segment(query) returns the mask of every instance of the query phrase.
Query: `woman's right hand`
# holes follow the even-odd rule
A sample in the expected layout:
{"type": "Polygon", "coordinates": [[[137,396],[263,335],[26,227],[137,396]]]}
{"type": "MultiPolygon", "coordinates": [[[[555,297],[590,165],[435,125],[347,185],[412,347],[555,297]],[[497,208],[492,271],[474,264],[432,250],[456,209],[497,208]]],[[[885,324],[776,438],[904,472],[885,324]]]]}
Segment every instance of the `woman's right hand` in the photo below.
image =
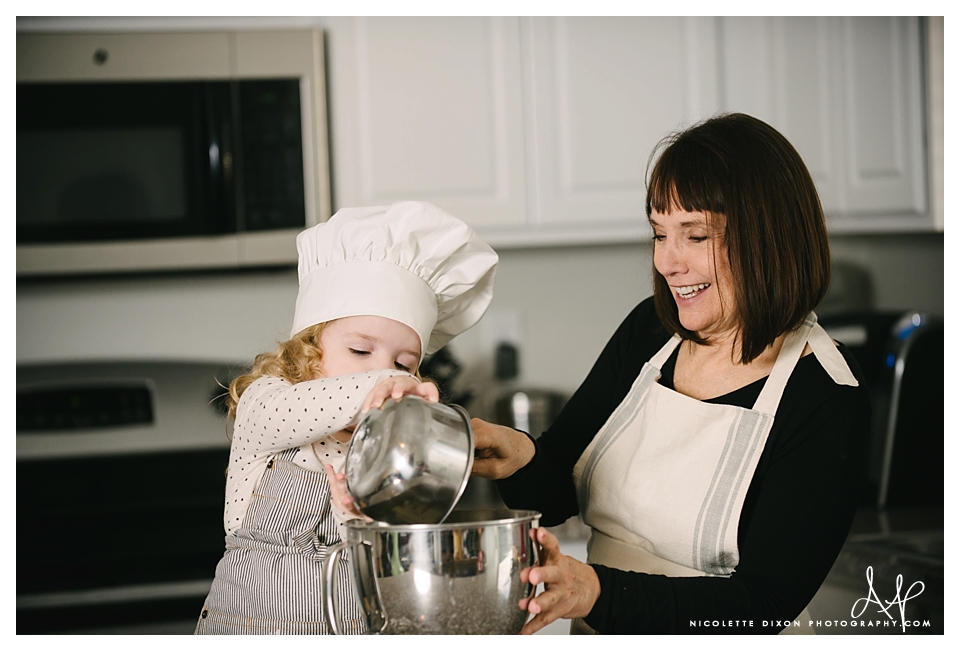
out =
{"type": "Polygon", "coordinates": [[[536,449],[531,439],[523,433],[508,427],[492,424],[474,417],[471,422],[474,435],[475,449],[475,457],[471,474],[488,479],[502,479],[510,476],[528,464],[533,459],[536,449]]]}

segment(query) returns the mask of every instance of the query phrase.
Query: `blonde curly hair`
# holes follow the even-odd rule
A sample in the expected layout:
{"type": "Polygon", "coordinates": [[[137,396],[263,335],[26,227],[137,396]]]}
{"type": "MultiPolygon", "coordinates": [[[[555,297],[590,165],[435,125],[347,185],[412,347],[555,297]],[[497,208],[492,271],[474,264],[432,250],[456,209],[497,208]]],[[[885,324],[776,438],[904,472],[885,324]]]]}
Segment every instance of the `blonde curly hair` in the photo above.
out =
{"type": "Polygon", "coordinates": [[[321,372],[322,352],[320,337],[326,323],[321,323],[306,328],[278,346],[274,351],[262,353],[256,356],[249,372],[239,376],[230,383],[227,397],[228,417],[235,417],[238,403],[243,393],[254,381],[264,376],[272,376],[279,377],[293,384],[318,378],[321,372]]]}
{"type": "MultiPolygon", "coordinates": [[[[272,376],[281,378],[292,384],[319,378],[321,374],[323,353],[320,341],[322,332],[329,321],[306,328],[278,346],[275,350],[257,355],[248,372],[237,377],[230,383],[225,400],[228,410],[228,418],[235,418],[238,403],[244,391],[259,378],[265,376],[272,376]]],[[[411,374],[419,380],[424,381],[417,369],[411,374]]]]}

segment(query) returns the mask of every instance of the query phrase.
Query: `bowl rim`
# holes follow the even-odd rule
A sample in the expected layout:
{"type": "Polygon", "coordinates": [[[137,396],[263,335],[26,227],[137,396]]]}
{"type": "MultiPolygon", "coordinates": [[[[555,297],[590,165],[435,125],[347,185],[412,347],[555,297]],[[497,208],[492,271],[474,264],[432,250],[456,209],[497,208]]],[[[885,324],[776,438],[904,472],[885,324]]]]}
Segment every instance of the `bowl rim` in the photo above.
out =
{"type": "Polygon", "coordinates": [[[480,509],[463,511],[467,513],[482,513],[487,512],[504,514],[506,516],[490,519],[481,519],[452,522],[442,522],[434,524],[391,524],[380,521],[368,522],[359,518],[346,521],[346,526],[351,529],[379,532],[424,531],[445,531],[469,528],[519,524],[525,522],[534,522],[535,526],[539,526],[539,520],[542,516],[540,512],[532,510],[505,508],[507,509],[480,509]]]}

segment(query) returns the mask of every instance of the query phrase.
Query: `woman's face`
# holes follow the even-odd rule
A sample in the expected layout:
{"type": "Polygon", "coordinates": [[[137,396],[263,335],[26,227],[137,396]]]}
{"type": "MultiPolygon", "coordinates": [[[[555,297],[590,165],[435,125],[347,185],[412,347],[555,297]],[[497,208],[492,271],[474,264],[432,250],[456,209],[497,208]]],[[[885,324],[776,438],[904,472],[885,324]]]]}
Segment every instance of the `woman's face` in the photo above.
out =
{"type": "Polygon", "coordinates": [[[723,234],[726,221],[723,215],[712,215],[710,219],[704,213],[676,211],[667,214],[651,213],[650,221],[654,234],[654,266],[665,279],[678,307],[679,319],[684,328],[697,333],[701,338],[714,340],[732,336],[737,332],[736,307],[733,280],[723,234]]]}
{"type": "Polygon", "coordinates": [[[395,369],[415,374],[419,363],[421,346],[419,336],[412,328],[389,318],[377,316],[350,316],[328,322],[320,336],[322,355],[321,369],[322,377],[334,377],[376,370],[395,369]]]}

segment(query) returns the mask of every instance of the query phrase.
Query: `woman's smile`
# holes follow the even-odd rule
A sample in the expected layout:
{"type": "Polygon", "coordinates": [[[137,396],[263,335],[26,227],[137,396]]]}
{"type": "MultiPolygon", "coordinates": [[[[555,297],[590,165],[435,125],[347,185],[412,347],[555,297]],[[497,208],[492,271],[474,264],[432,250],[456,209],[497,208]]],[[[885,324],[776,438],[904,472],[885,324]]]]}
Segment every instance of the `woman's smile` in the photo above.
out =
{"type": "Polygon", "coordinates": [[[707,215],[701,212],[689,212],[675,210],[667,214],[652,212],[650,221],[654,234],[654,261],[656,269],[664,278],[670,287],[678,308],[678,316],[683,327],[705,338],[731,334],[737,329],[733,283],[724,237],[725,219],[723,215],[707,215]]]}
{"type": "Polygon", "coordinates": [[[675,287],[672,288],[676,294],[680,299],[689,300],[700,295],[702,291],[710,287],[711,283],[700,283],[700,284],[675,287]]]}

